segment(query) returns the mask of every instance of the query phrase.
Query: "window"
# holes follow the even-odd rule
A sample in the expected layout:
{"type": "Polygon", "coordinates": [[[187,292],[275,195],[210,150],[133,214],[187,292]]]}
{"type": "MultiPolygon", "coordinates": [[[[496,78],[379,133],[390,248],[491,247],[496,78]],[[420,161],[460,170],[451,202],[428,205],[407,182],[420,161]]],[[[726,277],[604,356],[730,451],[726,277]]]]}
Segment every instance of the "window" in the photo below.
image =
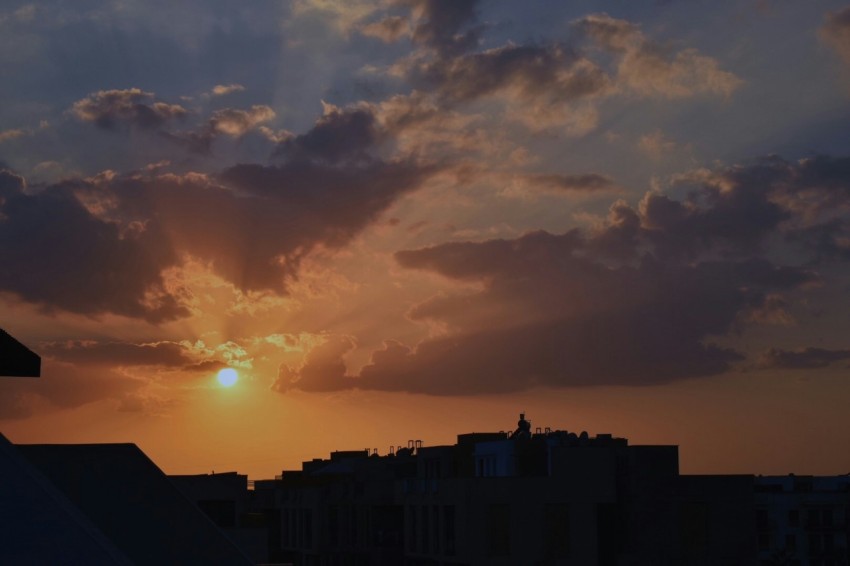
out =
{"type": "Polygon", "coordinates": [[[455,543],[456,539],[455,526],[455,506],[443,506],[444,524],[444,543],[443,547],[445,556],[455,556],[455,543]]]}
{"type": "Polygon", "coordinates": [[[799,527],[799,512],[796,508],[788,511],[788,518],[789,526],[794,527],[799,527]]]}
{"type": "Polygon", "coordinates": [[[570,510],[568,505],[564,503],[553,503],[545,505],[544,518],[545,540],[544,540],[546,556],[550,558],[565,558],[569,557],[570,544],[570,510]]]}
{"type": "Polygon", "coordinates": [[[797,540],[796,535],[792,534],[788,534],[785,538],[785,546],[788,551],[792,552],[796,551],[797,544],[797,540]]]}
{"type": "Polygon", "coordinates": [[[486,535],[488,556],[510,556],[510,506],[506,504],[491,504],[488,509],[486,526],[487,530],[486,535]]]}

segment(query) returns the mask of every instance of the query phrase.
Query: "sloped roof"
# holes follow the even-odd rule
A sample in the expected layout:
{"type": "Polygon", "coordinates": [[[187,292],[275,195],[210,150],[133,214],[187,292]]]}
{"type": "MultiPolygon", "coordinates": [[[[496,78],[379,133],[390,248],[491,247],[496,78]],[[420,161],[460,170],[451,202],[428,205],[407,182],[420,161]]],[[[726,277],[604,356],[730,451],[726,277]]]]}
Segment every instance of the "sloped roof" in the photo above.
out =
{"type": "Polygon", "coordinates": [[[201,511],[173,485],[164,473],[134,444],[96,444],[92,445],[17,445],[19,452],[47,478],[123,553],[136,564],[230,565],[252,564],[251,560],[201,511]]]}
{"type": "Polygon", "coordinates": [[[39,377],[40,373],[41,361],[40,357],[18,341],[4,330],[0,328],[0,376],[23,377],[39,377]]]}
{"type": "Polygon", "coordinates": [[[0,527],[3,541],[0,545],[0,564],[132,564],[83,513],[78,510],[57,488],[30,464],[2,434],[0,434],[0,527]]]}

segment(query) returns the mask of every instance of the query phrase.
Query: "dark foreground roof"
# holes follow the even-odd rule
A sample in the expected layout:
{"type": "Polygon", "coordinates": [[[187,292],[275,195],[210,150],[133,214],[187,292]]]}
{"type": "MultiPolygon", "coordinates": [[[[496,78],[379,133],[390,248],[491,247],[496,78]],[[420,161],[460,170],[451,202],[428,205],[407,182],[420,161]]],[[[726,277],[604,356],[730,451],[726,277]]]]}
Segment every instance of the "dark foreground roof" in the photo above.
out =
{"type": "Polygon", "coordinates": [[[5,437],[0,434],[0,531],[3,543],[0,547],[0,564],[31,565],[40,564],[119,564],[127,565],[131,563],[82,512],[78,509],[48,480],[29,463],[5,437]]]}
{"type": "Polygon", "coordinates": [[[136,564],[233,565],[252,563],[215,524],[175,487],[161,470],[134,444],[100,444],[96,445],[17,445],[20,454],[43,475],[107,537],[120,551],[136,564]]]}
{"type": "Polygon", "coordinates": [[[41,360],[39,356],[31,351],[1,328],[0,331],[0,376],[23,377],[40,377],[40,372],[41,360]]]}

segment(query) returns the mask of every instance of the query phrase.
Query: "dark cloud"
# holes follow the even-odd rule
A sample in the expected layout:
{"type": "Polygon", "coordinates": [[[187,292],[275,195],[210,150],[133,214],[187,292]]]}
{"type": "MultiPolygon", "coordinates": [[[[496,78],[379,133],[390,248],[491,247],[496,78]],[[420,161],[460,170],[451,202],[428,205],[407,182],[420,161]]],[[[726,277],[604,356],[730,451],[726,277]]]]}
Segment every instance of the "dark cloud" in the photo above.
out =
{"type": "Polygon", "coordinates": [[[722,70],[715,59],[702,55],[694,49],[673,51],[645,36],[638,25],[601,13],[586,16],[572,23],[574,29],[597,47],[614,55],[617,67],[611,70],[618,89],[646,96],[657,96],[669,98],[681,98],[703,93],[729,95],[743,82],[732,73],[722,70]]]}
{"type": "Polygon", "coordinates": [[[310,392],[333,391],[348,388],[347,382],[352,382],[352,378],[346,376],[346,367],[342,357],[355,348],[356,344],[352,338],[347,336],[331,336],[322,344],[314,348],[310,351],[301,367],[296,371],[285,365],[280,366],[278,377],[271,389],[279,392],[283,392],[296,387],[310,392]]]}
{"type": "Polygon", "coordinates": [[[844,60],[850,66],[850,5],[835,12],[830,12],[826,14],[823,25],[819,31],[820,37],[832,47],[844,60]]]}
{"type": "Polygon", "coordinates": [[[600,93],[608,86],[608,78],[601,69],[572,49],[561,44],[535,45],[516,45],[510,44],[500,48],[422,63],[412,69],[410,79],[422,88],[436,91],[446,101],[464,102],[495,94],[506,94],[519,99],[542,99],[555,103],[578,99],[600,93]]]}
{"type": "Polygon", "coordinates": [[[356,106],[344,109],[328,104],[324,104],[324,113],[310,131],[283,141],[278,146],[277,153],[293,161],[314,161],[326,163],[337,163],[345,161],[360,161],[370,159],[371,152],[382,139],[385,133],[379,126],[372,108],[367,106],[356,106]]]}
{"type": "MultiPolygon", "coordinates": [[[[483,290],[436,296],[412,308],[408,314],[413,321],[433,321],[446,335],[425,340],[414,347],[390,341],[356,377],[340,373],[338,356],[333,376],[317,367],[309,375],[296,370],[287,376],[296,388],[331,387],[413,391],[434,394],[464,394],[520,390],[535,386],[660,383],[678,379],[713,375],[729,370],[742,353],[712,343],[753,324],[791,324],[787,295],[823,282],[811,268],[813,261],[841,260],[846,244],[842,231],[850,218],[850,171],[846,159],[822,156],[791,162],[772,156],[749,164],[711,171],[702,170],[678,178],[673,189],[686,195],[680,200],[655,192],[648,193],[635,208],[622,200],[613,204],[603,225],[587,231],[573,230],[560,235],[539,231],[515,239],[449,243],[395,254],[401,267],[432,272],[453,280],[474,283],[483,290]]],[[[844,351],[808,350],[798,353],[775,350],[766,358],[771,366],[822,365],[845,357],[844,351]]]]}
{"type": "Polygon", "coordinates": [[[184,347],[177,343],[164,341],[151,343],[107,342],[86,341],[68,341],[43,344],[39,350],[42,355],[62,361],[86,365],[129,366],[153,366],[180,367],[188,364],[192,361],[186,354],[184,347]]]}
{"type": "Polygon", "coordinates": [[[402,37],[411,33],[410,25],[408,19],[400,16],[390,16],[375,22],[360,26],[360,32],[364,35],[380,39],[388,43],[397,41],[402,37]]]}
{"type": "Polygon", "coordinates": [[[37,412],[61,409],[72,409],[94,402],[109,399],[118,399],[142,388],[144,382],[104,368],[79,368],[72,364],[48,360],[43,364],[41,378],[36,380],[0,380],[0,420],[26,418],[37,412]]]}
{"type": "Polygon", "coordinates": [[[23,191],[23,181],[11,182],[9,173],[0,173],[0,240],[4,243],[0,248],[0,289],[14,293],[27,302],[84,314],[114,313],[156,322],[184,316],[189,313],[165,288],[161,271],[176,262],[177,257],[155,222],[144,229],[135,225],[121,226],[92,214],[75,195],[75,189],[86,184],[67,183],[50,187],[33,194],[23,191]]]}
{"type": "Polygon", "coordinates": [[[479,29],[463,29],[476,21],[478,0],[409,0],[415,15],[419,16],[419,22],[413,30],[413,40],[420,44],[436,50],[440,56],[445,56],[459,53],[474,47],[479,38],[479,29]]]}
{"type": "Polygon", "coordinates": [[[760,367],[767,368],[798,369],[814,369],[827,367],[838,361],[850,360],[850,350],[834,350],[810,347],[799,350],[788,350],[772,348],[763,353],[759,361],[760,367]]]}
{"type": "MultiPolygon", "coordinates": [[[[238,138],[257,128],[262,124],[275,118],[276,114],[268,105],[254,105],[248,110],[229,108],[215,110],[204,126],[194,131],[168,132],[160,132],[162,136],[194,153],[208,154],[215,139],[223,135],[238,138]]],[[[239,85],[231,85],[223,88],[229,88],[239,85]]]]}
{"type": "Polygon", "coordinates": [[[549,191],[559,192],[568,191],[589,192],[612,189],[614,186],[613,180],[609,177],[594,173],[587,174],[569,175],[555,174],[537,174],[527,175],[524,179],[531,185],[536,188],[549,191]]]}
{"type": "MultiPolygon", "coordinates": [[[[438,168],[409,161],[384,161],[378,158],[352,161],[361,149],[376,141],[372,115],[365,112],[332,110],[309,132],[294,139],[286,149],[287,161],[279,166],[244,164],[227,168],[215,178],[199,174],[105,174],[93,179],[65,181],[35,193],[25,192],[22,178],[3,172],[0,206],[0,240],[11,243],[0,248],[0,289],[14,293],[28,302],[85,314],[114,313],[156,322],[187,316],[185,290],[168,285],[162,271],[181,264],[184,252],[207,261],[218,274],[244,290],[286,291],[286,281],[295,277],[302,258],[317,246],[342,247],[400,196],[419,187],[438,168]]],[[[230,112],[216,114],[216,127],[234,135],[251,126],[252,118],[230,112]]],[[[261,117],[269,113],[260,108],[261,117]]]]}
{"type": "Polygon", "coordinates": [[[187,111],[180,105],[156,101],[153,93],[141,91],[138,87],[133,89],[98,91],[85,98],[74,103],[71,109],[72,114],[82,121],[91,122],[104,129],[113,129],[121,125],[152,129],[157,128],[172,120],[184,117],[187,111]]]}

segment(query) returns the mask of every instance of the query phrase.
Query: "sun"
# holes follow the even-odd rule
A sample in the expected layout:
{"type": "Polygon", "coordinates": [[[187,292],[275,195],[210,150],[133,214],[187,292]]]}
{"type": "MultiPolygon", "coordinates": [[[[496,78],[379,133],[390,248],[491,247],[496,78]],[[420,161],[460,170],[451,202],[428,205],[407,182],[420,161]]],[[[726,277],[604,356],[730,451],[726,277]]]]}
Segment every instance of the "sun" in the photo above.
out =
{"type": "Polygon", "coordinates": [[[224,368],[218,372],[217,379],[220,384],[225,387],[230,387],[236,384],[238,378],[238,374],[236,370],[232,368],[224,368]]]}

